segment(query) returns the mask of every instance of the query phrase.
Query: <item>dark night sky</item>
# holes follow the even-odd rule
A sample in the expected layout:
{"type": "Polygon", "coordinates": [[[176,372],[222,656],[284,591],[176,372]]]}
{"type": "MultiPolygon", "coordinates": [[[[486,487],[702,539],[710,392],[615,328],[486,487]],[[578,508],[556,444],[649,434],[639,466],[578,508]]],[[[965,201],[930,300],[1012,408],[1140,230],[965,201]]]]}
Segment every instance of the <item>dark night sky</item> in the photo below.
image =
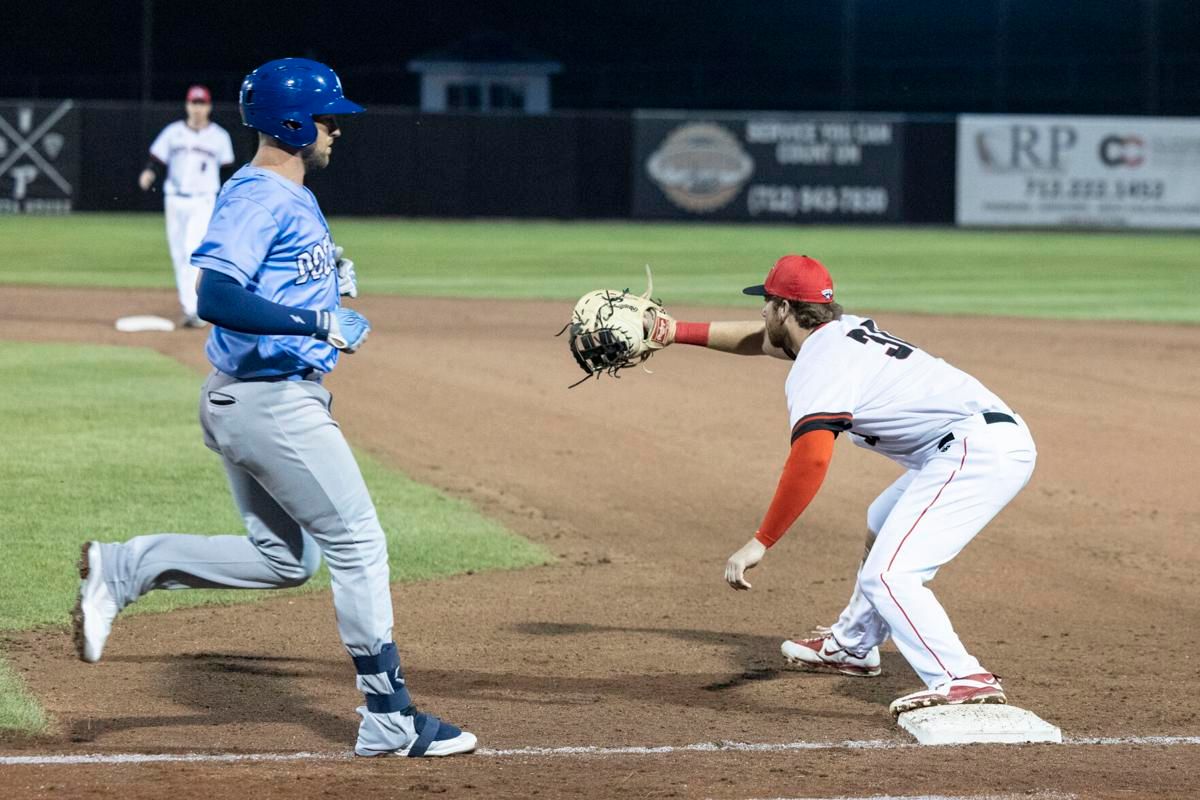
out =
{"type": "MultiPolygon", "coordinates": [[[[154,100],[176,100],[190,81],[208,82],[222,99],[233,100],[241,75],[263,61],[284,55],[306,55],[331,63],[342,75],[349,95],[367,103],[415,105],[418,79],[405,68],[407,60],[479,30],[499,31],[562,62],[565,70],[553,82],[556,107],[583,109],[649,107],[900,110],[937,112],[991,111],[1200,114],[1200,14],[1191,0],[856,0],[852,95],[847,96],[842,0],[638,2],[591,3],[574,0],[515,2],[334,2],[210,3],[154,0],[154,100]],[[1157,36],[1147,37],[1147,5],[1157,9],[1157,36]],[[1008,35],[999,44],[996,33],[1006,15],[1008,35]],[[1001,74],[995,67],[1002,57],[1008,66],[1001,74]]],[[[136,98],[140,96],[142,1],[62,2],[10,3],[3,16],[3,45],[0,49],[0,97],[136,98]]]]}

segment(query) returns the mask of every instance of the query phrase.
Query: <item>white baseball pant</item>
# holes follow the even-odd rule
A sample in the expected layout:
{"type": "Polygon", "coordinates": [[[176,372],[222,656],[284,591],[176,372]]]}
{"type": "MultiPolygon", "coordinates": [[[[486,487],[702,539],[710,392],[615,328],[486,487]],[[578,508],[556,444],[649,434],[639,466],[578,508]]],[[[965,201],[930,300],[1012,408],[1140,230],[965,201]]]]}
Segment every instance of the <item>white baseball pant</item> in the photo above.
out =
{"type": "Polygon", "coordinates": [[[185,316],[195,317],[197,309],[196,283],[198,270],[189,263],[191,255],[203,240],[215,205],[215,195],[208,194],[190,195],[169,195],[165,196],[165,211],[166,229],[170,255],[173,265],[179,301],[185,316]]]}
{"type": "Polygon", "coordinates": [[[851,653],[862,653],[884,642],[890,634],[898,649],[930,689],[956,678],[988,671],[969,653],[954,630],[945,611],[925,584],[964,548],[1027,483],[1033,472],[1037,450],[1024,422],[988,424],[977,414],[953,429],[954,438],[918,468],[907,471],[871,504],[867,521],[876,538],[859,571],[853,596],[833,628],[835,640],[851,653]]]}

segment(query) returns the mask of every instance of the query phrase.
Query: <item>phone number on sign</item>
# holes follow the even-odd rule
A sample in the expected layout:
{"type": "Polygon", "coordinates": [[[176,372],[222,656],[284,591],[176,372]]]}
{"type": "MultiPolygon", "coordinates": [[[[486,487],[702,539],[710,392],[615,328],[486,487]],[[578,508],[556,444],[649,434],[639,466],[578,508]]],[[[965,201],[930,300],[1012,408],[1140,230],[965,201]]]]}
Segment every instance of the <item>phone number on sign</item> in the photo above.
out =
{"type": "Polygon", "coordinates": [[[1080,200],[1099,199],[1124,199],[1157,200],[1162,199],[1166,191],[1165,181],[1158,180],[1061,179],[1057,178],[1026,178],[1025,197],[1037,200],[1068,199],[1080,200]]]}
{"type": "Polygon", "coordinates": [[[823,214],[882,215],[888,211],[889,198],[887,189],[880,187],[760,185],[754,185],[749,190],[747,196],[748,211],[752,216],[767,213],[794,216],[802,214],[823,214]]]}

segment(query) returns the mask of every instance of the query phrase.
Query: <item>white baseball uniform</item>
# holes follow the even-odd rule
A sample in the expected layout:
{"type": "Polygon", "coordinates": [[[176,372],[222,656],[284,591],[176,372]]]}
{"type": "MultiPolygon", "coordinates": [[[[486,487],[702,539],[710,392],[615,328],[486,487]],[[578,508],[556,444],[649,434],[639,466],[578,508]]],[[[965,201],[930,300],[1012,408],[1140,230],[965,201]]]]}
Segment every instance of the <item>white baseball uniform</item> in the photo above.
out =
{"type": "Polygon", "coordinates": [[[163,188],[167,237],[175,274],[179,300],[185,316],[195,318],[197,301],[195,284],[198,270],[190,264],[191,254],[201,243],[212,214],[220,184],[219,169],[234,161],[232,142],[227,131],[213,121],[199,130],[191,129],[184,120],[177,120],[164,128],[150,146],[150,155],[167,166],[163,188]]]}
{"type": "Polygon", "coordinates": [[[962,644],[933,593],[924,587],[1027,483],[1035,466],[1036,448],[1024,421],[974,377],[879,329],[871,319],[848,315],[817,328],[803,343],[785,384],[793,439],[811,430],[849,432],[855,444],[889,457],[909,470],[872,502],[867,523],[876,541],[861,566],[852,599],[832,629],[836,641],[850,653],[863,653],[892,637],[901,653],[931,689],[959,677],[986,672],[962,644]]]}

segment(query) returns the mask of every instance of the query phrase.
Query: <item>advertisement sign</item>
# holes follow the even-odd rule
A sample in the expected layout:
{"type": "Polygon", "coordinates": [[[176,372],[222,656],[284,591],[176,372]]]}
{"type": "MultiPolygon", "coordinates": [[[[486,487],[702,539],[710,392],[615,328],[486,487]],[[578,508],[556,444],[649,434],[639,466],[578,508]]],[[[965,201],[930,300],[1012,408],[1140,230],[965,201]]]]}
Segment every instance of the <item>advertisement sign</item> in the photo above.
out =
{"type": "Polygon", "coordinates": [[[72,209],[78,183],[80,136],[79,116],[72,101],[56,101],[0,102],[0,214],[25,213],[55,214],[68,212],[72,209]]]}
{"type": "Polygon", "coordinates": [[[1068,117],[965,115],[958,118],[956,222],[961,225],[1134,227],[1143,228],[1200,228],[1200,120],[1133,117],[1068,117]]]}
{"type": "Polygon", "coordinates": [[[635,166],[633,209],[634,217],[813,222],[896,221],[901,219],[902,126],[898,117],[879,115],[795,114],[776,113],[724,114],[638,112],[635,117],[635,166]]]}

